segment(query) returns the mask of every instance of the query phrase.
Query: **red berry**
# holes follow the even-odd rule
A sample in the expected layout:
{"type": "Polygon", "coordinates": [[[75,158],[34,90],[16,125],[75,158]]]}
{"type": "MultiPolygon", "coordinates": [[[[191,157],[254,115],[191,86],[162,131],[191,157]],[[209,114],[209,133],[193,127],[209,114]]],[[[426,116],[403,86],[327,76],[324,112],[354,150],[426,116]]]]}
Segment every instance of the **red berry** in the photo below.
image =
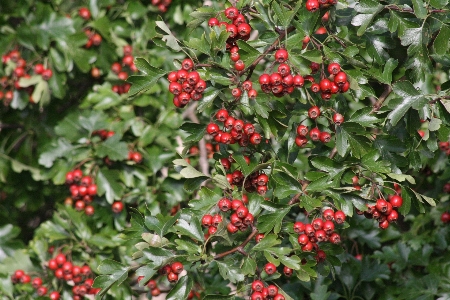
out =
{"type": "Polygon", "coordinates": [[[233,97],[237,99],[241,97],[242,92],[241,91],[239,88],[234,88],[231,93],[233,97]]]}
{"type": "Polygon", "coordinates": [[[334,78],[334,82],[339,86],[343,86],[347,81],[347,75],[343,72],[341,71],[336,74],[334,78]]]}
{"type": "Polygon", "coordinates": [[[334,215],[335,220],[337,224],[341,224],[345,222],[345,217],[346,219],[345,213],[341,211],[336,211],[334,215]]]}
{"type": "Polygon", "coordinates": [[[301,136],[306,136],[308,134],[308,130],[309,130],[307,126],[303,125],[298,125],[297,128],[297,134],[301,136]]]}
{"type": "Polygon", "coordinates": [[[333,116],[333,121],[335,124],[335,125],[339,126],[344,122],[344,118],[341,114],[337,113],[336,112],[333,116]]]}
{"type": "Polygon", "coordinates": [[[231,223],[228,223],[227,226],[227,231],[232,234],[233,234],[237,232],[238,232],[239,228],[231,223]]]}
{"type": "Polygon", "coordinates": [[[214,123],[210,123],[207,125],[206,132],[209,134],[213,136],[215,136],[219,131],[220,130],[218,125],[214,123]]]}
{"type": "Polygon", "coordinates": [[[315,93],[319,92],[320,90],[320,85],[316,83],[313,83],[311,86],[311,91],[315,93]]]}
{"type": "Polygon", "coordinates": [[[389,221],[387,220],[383,220],[385,221],[379,222],[379,228],[383,229],[387,229],[389,226],[389,221]]]}
{"type": "Polygon", "coordinates": [[[277,286],[273,285],[269,285],[268,287],[267,285],[268,295],[271,297],[273,297],[277,295],[278,294],[278,290],[277,286]]]}
{"type": "Polygon", "coordinates": [[[230,200],[226,198],[223,198],[219,200],[218,205],[219,209],[224,212],[225,212],[231,209],[232,204],[230,200]]]}
{"type": "Polygon", "coordinates": [[[275,273],[276,271],[276,266],[272,263],[267,263],[264,268],[265,272],[269,275],[271,275],[275,273]]]}
{"type": "Polygon", "coordinates": [[[286,266],[284,266],[283,271],[284,275],[289,277],[290,276],[293,274],[293,269],[290,268],[286,266]]]}
{"type": "Polygon", "coordinates": [[[213,27],[213,26],[217,26],[219,25],[219,21],[218,19],[213,17],[214,18],[210,18],[208,22],[208,26],[213,27]]]}
{"type": "Polygon", "coordinates": [[[55,260],[58,265],[58,266],[62,266],[66,261],[66,256],[63,254],[58,254],[55,258],[55,260]]]}
{"type": "Polygon", "coordinates": [[[398,218],[398,214],[397,211],[393,210],[392,210],[389,215],[388,215],[386,219],[387,219],[387,221],[391,223],[392,222],[396,222],[398,218]]]}
{"type": "Polygon", "coordinates": [[[305,228],[305,224],[302,222],[298,222],[300,221],[296,222],[295,222],[293,226],[293,229],[295,233],[300,234],[304,232],[305,228]]]}
{"type": "Polygon", "coordinates": [[[239,61],[240,57],[240,54],[236,52],[235,53],[231,53],[230,55],[230,59],[234,62],[235,62],[239,61]]]}
{"type": "Polygon", "coordinates": [[[320,86],[321,91],[324,92],[330,92],[332,84],[330,80],[325,78],[326,79],[322,79],[319,84],[320,86]]]}
{"type": "Polygon", "coordinates": [[[387,201],[383,199],[378,199],[376,203],[376,209],[382,213],[386,212],[387,210],[387,201]]]}
{"type": "Polygon", "coordinates": [[[318,141],[320,138],[320,133],[321,133],[319,129],[317,127],[312,129],[311,129],[309,133],[310,137],[312,141],[318,141]]]}
{"type": "Polygon", "coordinates": [[[307,234],[300,234],[298,238],[298,243],[301,245],[305,245],[309,242],[309,238],[307,234]]]}
{"type": "Polygon", "coordinates": [[[322,143],[326,143],[330,142],[331,138],[331,137],[330,133],[326,132],[321,132],[319,138],[322,143]]]}
{"type": "Polygon", "coordinates": [[[249,212],[247,207],[243,206],[240,206],[236,211],[236,215],[240,218],[242,219],[246,217],[249,212]]]}
{"type": "MultiPolygon", "coordinates": [[[[242,25],[240,24],[246,23],[246,21],[245,16],[239,13],[233,20],[233,24],[237,26],[242,25]]],[[[244,36],[251,32],[249,30],[248,33],[243,35],[240,36],[244,36]]]]}
{"type": "Polygon", "coordinates": [[[223,220],[221,215],[217,214],[213,216],[212,221],[212,225],[213,227],[217,227],[223,220]]]}
{"type": "Polygon", "coordinates": [[[311,242],[307,242],[306,244],[301,247],[301,250],[304,252],[311,252],[313,249],[313,244],[311,242]]]}
{"type": "Polygon", "coordinates": [[[226,11],[224,12],[226,17],[227,18],[231,20],[235,19],[239,14],[239,10],[237,8],[233,7],[230,7],[224,10],[226,11]]]}
{"type": "Polygon", "coordinates": [[[295,142],[298,147],[302,147],[307,144],[308,141],[306,137],[304,136],[297,136],[295,140],[295,142]]]}
{"type": "Polygon", "coordinates": [[[208,227],[212,225],[212,221],[213,217],[211,215],[207,214],[202,217],[202,225],[206,227],[208,227]]]}
{"type": "Polygon", "coordinates": [[[178,281],[178,275],[172,272],[170,272],[167,276],[168,281],[172,283],[178,281]]]}
{"type": "Polygon", "coordinates": [[[58,264],[55,259],[51,259],[48,261],[48,265],[49,269],[54,270],[56,270],[58,268],[58,264]]]}
{"type": "Polygon", "coordinates": [[[81,18],[83,18],[85,20],[89,20],[91,17],[91,13],[89,9],[85,7],[81,7],[83,8],[80,8],[78,12],[81,18]]]}
{"type": "Polygon", "coordinates": [[[401,196],[395,195],[391,197],[389,201],[393,208],[397,208],[402,206],[403,200],[401,196]]]}
{"type": "Polygon", "coordinates": [[[259,77],[259,81],[260,85],[268,85],[270,84],[270,80],[271,78],[269,74],[263,74],[259,77]]]}
{"type": "Polygon", "coordinates": [[[278,70],[277,68],[279,74],[284,77],[288,75],[290,75],[291,70],[289,65],[285,64],[286,63],[282,63],[278,66],[278,70]]]}
{"type": "Polygon", "coordinates": [[[40,296],[42,296],[46,295],[48,291],[46,287],[44,286],[40,286],[37,290],[37,294],[40,296]]]}
{"type": "Polygon", "coordinates": [[[35,279],[34,277],[31,283],[33,287],[33,288],[37,289],[38,288],[42,285],[43,282],[41,278],[40,277],[36,277],[35,279]]]}
{"type": "Polygon", "coordinates": [[[238,25],[237,29],[240,36],[245,36],[249,34],[251,30],[251,28],[249,24],[245,23],[240,23],[242,24],[238,25]]]}
{"type": "Polygon", "coordinates": [[[323,250],[319,250],[318,252],[317,250],[316,258],[315,256],[317,262],[323,262],[326,258],[326,254],[323,250]]]}
{"type": "Polygon", "coordinates": [[[328,209],[324,210],[322,215],[325,220],[333,220],[334,218],[334,211],[331,209],[328,209]]]}
{"type": "Polygon", "coordinates": [[[188,58],[187,58],[183,60],[181,65],[183,70],[189,71],[193,68],[194,64],[192,60],[188,58]]]}
{"type": "Polygon", "coordinates": [[[305,5],[307,10],[313,12],[314,12],[319,9],[319,2],[316,0],[308,0],[305,5]]]}
{"type": "Polygon", "coordinates": [[[340,71],[340,67],[339,63],[330,63],[327,68],[329,73],[335,75],[339,73],[340,71]]]}
{"type": "Polygon", "coordinates": [[[441,218],[440,218],[443,223],[445,224],[450,222],[450,213],[448,212],[444,212],[443,214],[442,212],[441,218]]]}
{"type": "Polygon", "coordinates": [[[314,119],[315,119],[320,116],[320,110],[318,106],[314,106],[312,107],[308,110],[308,114],[309,118],[314,119]]]}
{"type": "Polygon", "coordinates": [[[220,109],[216,114],[216,118],[218,121],[225,122],[225,121],[228,117],[229,116],[228,111],[224,109],[220,109]]]}
{"type": "Polygon", "coordinates": [[[330,220],[328,220],[323,223],[323,230],[327,233],[325,234],[329,235],[334,231],[335,227],[334,223],[330,220]]]}
{"type": "Polygon", "coordinates": [[[173,262],[171,266],[172,272],[176,274],[179,274],[183,271],[184,267],[183,269],[183,264],[180,262],[173,262]]]}
{"type": "Polygon", "coordinates": [[[117,201],[112,204],[112,211],[115,213],[119,213],[123,210],[124,206],[123,202],[117,201]]]}
{"type": "Polygon", "coordinates": [[[230,38],[233,38],[237,36],[238,34],[238,29],[236,25],[232,24],[227,24],[226,27],[226,31],[230,33],[230,38]]]}
{"type": "Polygon", "coordinates": [[[253,214],[249,213],[246,213],[248,214],[244,217],[243,222],[245,225],[249,225],[253,224],[254,220],[254,218],[253,214]]]}
{"type": "Polygon", "coordinates": [[[254,280],[256,281],[253,281],[251,286],[252,290],[256,292],[260,292],[262,291],[264,287],[264,283],[263,282],[259,280],[254,280]]]}
{"type": "Polygon", "coordinates": [[[241,60],[239,60],[235,62],[235,68],[237,71],[241,71],[245,69],[245,65],[243,61],[241,60]]]}
{"type": "Polygon", "coordinates": [[[265,299],[262,293],[260,292],[255,292],[253,293],[252,294],[250,300],[263,300],[265,299]]]}
{"type": "Polygon", "coordinates": [[[329,240],[330,240],[331,243],[335,244],[339,244],[341,240],[340,237],[340,235],[336,233],[332,233],[329,240]]]}
{"type": "Polygon", "coordinates": [[[239,216],[235,213],[233,213],[230,217],[230,221],[234,226],[239,227],[243,224],[242,219],[238,217],[239,216]]]}
{"type": "Polygon", "coordinates": [[[315,219],[311,222],[312,227],[313,225],[314,230],[319,230],[323,228],[323,220],[319,218],[315,219]]]}
{"type": "Polygon", "coordinates": [[[281,85],[282,81],[282,76],[278,73],[274,73],[270,75],[270,84],[272,84],[274,86],[281,85]]]}
{"type": "Polygon", "coordinates": [[[285,300],[285,298],[282,294],[278,294],[272,299],[275,300],[285,300]]]}
{"type": "Polygon", "coordinates": [[[52,291],[54,292],[51,292],[49,296],[50,300],[59,300],[60,298],[60,293],[56,291],[52,291]]]}
{"type": "Polygon", "coordinates": [[[43,79],[47,81],[52,78],[53,73],[51,69],[45,69],[42,73],[42,75],[41,73],[43,79]]]}
{"type": "Polygon", "coordinates": [[[293,78],[293,84],[297,87],[302,87],[304,84],[304,78],[300,75],[295,75],[293,78]]]}
{"type": "Polygon", "coordinates": [[[280,49],[275,52],[275,60],[280,63],[284,63],[288,58],[288,54],[287,50],[283,49],[280,49]]]}
{"type": "Polygon", "coordinates": [[[260,143],[262,139],[261,135],[258,133],[253,133],[250,137],[250,143],[254,145],[256,145],[260,143]]]}

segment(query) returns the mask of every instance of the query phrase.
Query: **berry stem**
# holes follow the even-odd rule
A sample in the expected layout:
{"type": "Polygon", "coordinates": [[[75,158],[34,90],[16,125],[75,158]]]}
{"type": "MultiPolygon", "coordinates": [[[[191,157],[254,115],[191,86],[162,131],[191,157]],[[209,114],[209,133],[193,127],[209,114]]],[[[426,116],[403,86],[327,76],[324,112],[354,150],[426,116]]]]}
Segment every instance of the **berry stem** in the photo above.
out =
{"type": "Polygon", "coordinates": [[[290,26],[292,27],[289,27],[284,31],[280,33],[278,38],[259,56],[257,57],[253,63],[246,68],[237,74],[240,76],[247,72],[249,72],[247,76],[246,80],[249,80],[254,70],[260,61],[277,47],[280,42],[280,40],[283,40],[286,35],[291,32],[295,30],[295,26],[290,26]]]}
{"type": "Polygon", "coordinates": [[[247,256],[248,254],[243,250],[246,245],[250,242],[258,232],[257,228],[253,226],[252,227],[252,231],[250,235],[246,238],[246,240],[236,247],[222,253],[218,254],[215,257],[214,255],[214,260],[220,259],[228,255],[236,252],[240,252],[242,254],[247,256]]]}

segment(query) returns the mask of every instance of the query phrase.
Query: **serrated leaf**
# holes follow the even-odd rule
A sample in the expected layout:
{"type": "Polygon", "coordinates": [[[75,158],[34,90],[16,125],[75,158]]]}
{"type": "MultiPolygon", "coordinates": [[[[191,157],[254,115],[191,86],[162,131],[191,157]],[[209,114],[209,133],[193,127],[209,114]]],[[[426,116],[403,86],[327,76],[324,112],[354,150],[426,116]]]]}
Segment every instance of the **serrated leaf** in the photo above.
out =
{"type": "Polygon", "coordinates": [[[421,103],[425,103],[427,100],[423,96],[423,95],[419,93],[409,81],[399,81],[393,85],[393,91],[402,98],[395,107],[389,114],[387,118],[391,121],[392,125],[396,125],[405,114],[411,107],[415,107],[420,106],[421,103]]]}
{"type": "Polygon", "coordinates": [[[174,166],[175,165],[178,165],[184,167],[180,172],[181,175],[185,178],[189,178],[204,177],[208,178],[209,177],[200,172],[190,165],[186,160],[182,159],[177,159],[173,161],[174,166]]]}
{"type": "Polygon", "coordinates": [[[212,107],[214,99],[219,95],[220,91],[220,90],[214,88],[212,89],[208,89],[204,92],[203,97],[199,102],[199,104],[197,108],[198,112],[203,112],[204,110],[212,107]]]}
{"type": "Polygon", "coordinates": [[[41,154],[38,161],[40,165],[42,165],[48,168],[52,166],[54,162],[57,158],[62,157],[69,155],[74,148],[74,146],[67,141],[67,140],[63,138],[60,138],[55,141],[53,141],[51,150],[46,151],[42,153],[41,154]]]}
{"type": "Polygon", "coordinates": [[[400,182],[402,182],[406,180],[412,184],[416,184],[414,177],[413,177],[410,175],[403,174],[387,173],[386,175],[400,182]]]}
{"type": "Polygon", "coordinates": [[[180,278],[179,279],[176,284],[167,295],[166,298],[168,300],[172,300],[187,299],[190,292],[191,292],[193,285],[193,280],[188,276],[184,276],[180,278]]]}
{"type": "Polygon", "coordinates": [[[185,131],[190,134],[189,136],[184,139],[184,142],[197,142],[201,140],[204,136],[206,130],[205,125],[196,123],[186,122],[181,125],[180,129],[185,131]]]}
{"type": "Polygon", "coordinates": [[[165,43],[166,41],[166,45],[176,51],[181,51],[182,49],[179,44],[179,42],[177,38],[173,35],[169,28],[163,20],[162,20],[160,16],[159,19],[162,21],[156,21],[155,24],[166,33],[168,34],[164,35],[163,35],[162,39],[165,43]]]}
{"type": "Polygon", "coordinates": [[[208,211],[215,205],[217,205],[217,204],[219,200],[222,196],[209,189],[205,187],[202,187],[198,194],[199,198],[200,199],[194,199],[189,202],[189,206],[194,210],[203,212],[208,211]]]}
{"type": "Polygon", "coordinates": [[[234,267],[234,263],[230,263],[218,261],[216,261],[217,264],[219,268],[219,272],[222,277],[226,280],[230,280],[230,282],[235,283],[244,281],[245,277],[242,273],[241,273],[239,268],[234,267]]]}
{"type": "Polygon", "coordinates": [[[98,195],[101,196],[105,195],[107,201],[110,205],[116,200],[120,200],[122,195],[124,188],[119,182],[120,179],[117,171],[113,170],[110,170],[106,168],[101,168],[97,174],[96,182],[98,187],[98,195]]]}
{"type": "Polygon", "coordinates": [[[143,250],[144,257],[150,261],[152,265],[156,267],[160,267],[167,263],[174,255],[172,252],[163,248],[150,247],[148,248],[143,250]]]}
{"type": "Polygon", "coordinates": [[[365,107],[354,112],[350,118],[349,118],[348,122],[352,122],[357,123],[365,127],[372,127],[374,123],[375,124],[380,122],[381,121],[377,116],[372,113],[372,108],[368,107],[365,107]]]}
{"type": "Polygon", "coordinates": [[[448,46],[450,38],[450,26],[444,25],[440,28],[440,30],[434,42],[434,47],[436,54],[440,55],[444,55],[448,50],[448,46]]]}
{"type": "Polygon", "coordinates": [[[120,141],[122,136],[116,134],[107,139],[103,142],[99,143],[96,148],[96,155],[102,158],[107,157],[113,161],[119,161],[127,159],[129,150],[127,143],[120,141]]]}
{"type": "Polygon", "coordinates": [[[175,226],[172,228],[181,234],[194,238],[195,240],[202,241],[204,240],[204,236],[200,223],[197,218],[194,217],[193,216],[189,222],[183,219],[179,219],[175,226]]]}
{"type": "Polygon", "coordinates": [[[412,0],[414,11],[415,15],[419,18],[422,19],[426,18],[428,12],[423,0],[412,0]]]}
{"type": "Polygon", "coordinates": [[[95,278],[94,282],[93,287],[102,288],[98,294],[101,297],[106,294],[111,287],[115,284],[119,285],[123,283],[128,277],[129,267],[126,266],[120,263],[110,259],[105,259],[107,260],[102,261],[98,268],[98,270],[101,275],[95,278]]]}
{"type": "Polygon", "coordinates": [[[281,244],[281,240],[277,239],[277,235],[273,234],[267,234],[269,235],[265,235],[264,238],[251,249],[252,252],[257,251],[262,251],[279,244],[281,244]]]}
{"type": "Polygon", "coordinates": [[[257,227],[260,232],[263,233],[271,231],[273,229],[274,233],[277,234],[279,233],[281,229],[282,221],[290,209],[288,208],[283,208],[285,209],[280,209],[275,212],[262,215],[258,218],[258,222],[257,227]]]}
{"type": "Polygon", "coordinates": [[[131,83],[132,85],[129,91],[129,95],[134,95],[142,91],[146,91],[153,87],[156,82],[163,76],[168,72],[158,69],[150,65],[145,59],[141,58],[136,58],[135,63],[139,70],[143,72],[146,75],[133,75],[127,78],[127,82],[131,83]]]}

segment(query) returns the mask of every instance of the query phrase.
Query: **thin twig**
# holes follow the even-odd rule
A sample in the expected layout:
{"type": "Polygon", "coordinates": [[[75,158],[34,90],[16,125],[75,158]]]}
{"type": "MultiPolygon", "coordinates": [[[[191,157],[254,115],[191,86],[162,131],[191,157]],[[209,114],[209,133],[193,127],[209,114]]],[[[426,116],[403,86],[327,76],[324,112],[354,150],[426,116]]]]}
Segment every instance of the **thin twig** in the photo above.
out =
{"type": "Polygon", "coordinates": [[[295,26],[290,26],[292,27],[289,27],[285,30],[283,32],[279,33],[279,37],[260,55],[259,55],[253,63],[249,66],[237,74],[240,76],[244,74],[248,71],[247,79],[245,80],[249,80],[254,70],[258,64],[267,54],[271,52],[277,47],[280,42],[280,40],[283,40],[287,34],[295,30],[295,26]]]}
{"type": "Polygon", "coordinates": [[[334,157],[337,153],[337,147],[334,147],[331,151],[329,155],[329,158],[331,159],[335,158],[334,157]]]}
{"type": "Polygon", "coordinates": [[[216,255],[215,257],[214,255],[214,260],[220,259],[228,255],[236,252],[240,252],[242,254],[247,255],[245,251],[244,252],[244,247],[248,244],[250,240],[252,240],[254,236],[258,233],[258,231],[256,227],[252,227],[252,231],[250,235],[246,238],[246,240],[236,247],[232,249],[216,255]]]}
{"type": "Polygon", "coordinates": [[[373,106],[372,113],[377,111],[379,110],[386,99],[390,94],[392,91],[392,90],[391,86],[387,85],[386,84],[385,89],[381,95],[378,99],[378,100],[373,106]]]}

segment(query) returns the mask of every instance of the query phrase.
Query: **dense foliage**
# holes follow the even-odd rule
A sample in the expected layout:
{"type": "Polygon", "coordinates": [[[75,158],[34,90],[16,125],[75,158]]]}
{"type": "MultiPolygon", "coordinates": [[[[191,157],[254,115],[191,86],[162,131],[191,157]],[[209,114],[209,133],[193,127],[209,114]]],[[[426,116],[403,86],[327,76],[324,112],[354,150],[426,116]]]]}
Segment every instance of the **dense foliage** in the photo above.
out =
{"type": "Polygon", "coordinates": [[[0,298],[5,299],[128,299],[135,298],[174,299],[450,299],[449,208],[450,180],[450,6],[448,0],[277,1],[261,0],[218,1],[140,0],[41,1],[21,0],[0,3],[0,101],[0,298]]]}

